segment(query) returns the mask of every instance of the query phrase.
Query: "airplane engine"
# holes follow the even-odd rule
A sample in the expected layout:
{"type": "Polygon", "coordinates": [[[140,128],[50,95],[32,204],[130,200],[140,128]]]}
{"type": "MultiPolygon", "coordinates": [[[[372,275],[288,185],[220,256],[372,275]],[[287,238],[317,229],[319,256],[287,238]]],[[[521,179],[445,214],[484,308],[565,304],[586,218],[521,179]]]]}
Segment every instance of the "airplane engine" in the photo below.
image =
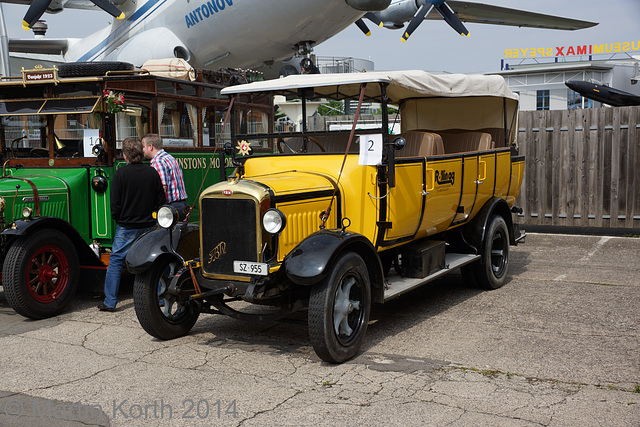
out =
{"type": "Polygon", "coordinates": [[[385,10],[375,13],[376,17],[382,22],[385,28],[394,29],[399,29],[404,27],[404,24],[408,18],[412,17],[418,11],[418,7],[415,2],[398,2],[391,5],[385,10]]]}
{"type": "Polygon", "coordinates": [[[189,50],[175,34],[166,28],[162,27],[158,27],[135,35],[115,50],[105,57],[105,60],[114,61],[129,62],[140,67],[140,58],[149,59],[157,59],[177,57],[190,62],[191,54],[189,50]]]}
{"type": "Polygon", "coordinates": [[[380,11],[386,9],[390,4],[392,0],[346,0],[347,4],[353,8],[357,10],[366,11],[380,11]]]}

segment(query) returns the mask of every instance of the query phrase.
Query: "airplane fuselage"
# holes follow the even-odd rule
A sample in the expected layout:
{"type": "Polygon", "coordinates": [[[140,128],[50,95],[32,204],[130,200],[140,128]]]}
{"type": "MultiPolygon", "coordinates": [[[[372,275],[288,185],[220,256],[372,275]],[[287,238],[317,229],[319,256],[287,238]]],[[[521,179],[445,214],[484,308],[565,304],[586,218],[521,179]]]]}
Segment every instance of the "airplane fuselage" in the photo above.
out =
{"type": "Polygon", "coordinates": [[[214,68],[225,67],[257,68],[267,63],[292,57],[295,43],[308,41],[321,43],[350,25],[364,13],[351,7],[343,0],[310,0],[298,1],[276,0],[197,0],[188,2],[180,0],[147,0],[135,4],[129,0],[120,7],[127,17],[70,46],[64,56],[66,61],[118,60],[140,65],[140,59],[164,58],[177,56],[186,58],[193,66],[214,68]]]}

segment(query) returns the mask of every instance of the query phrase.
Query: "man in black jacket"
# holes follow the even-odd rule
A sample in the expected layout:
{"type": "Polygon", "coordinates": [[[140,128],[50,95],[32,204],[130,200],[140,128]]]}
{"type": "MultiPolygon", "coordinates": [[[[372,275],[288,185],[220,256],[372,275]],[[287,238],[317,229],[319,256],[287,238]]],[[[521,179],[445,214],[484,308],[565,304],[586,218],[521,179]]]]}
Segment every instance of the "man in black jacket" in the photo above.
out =
{"type": "Polygon", "coordinates": [[[148,165],[141,163],[144,157],[141,142],[134,138],[128,138],[123,141],[123,155],[128,164],[116,171],[111,183],[110,198],[112,216],[117,225],[104,285],[105,300],[97,308],[102,311],[114,311],[117,303],[117,294],[120,282],[121,271],[124,266],[127,253],[135,239],[154,226],[156,222],[151,214],[165,203],[165,193],[159,176],[155,169],[148,165]]]}

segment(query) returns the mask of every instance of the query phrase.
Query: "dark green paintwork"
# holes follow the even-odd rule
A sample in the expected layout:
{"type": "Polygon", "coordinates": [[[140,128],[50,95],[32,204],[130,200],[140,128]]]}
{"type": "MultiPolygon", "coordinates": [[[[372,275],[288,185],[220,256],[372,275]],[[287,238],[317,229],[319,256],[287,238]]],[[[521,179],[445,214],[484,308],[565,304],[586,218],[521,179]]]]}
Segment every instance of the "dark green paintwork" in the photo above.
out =
{"type": "MultiPolygon", "coordinates": [[[[0,178],[0,194],[6,201],[5,218],[7,222],[22,218],[22,209],[27,206],[35,209],[32,190],[29,184],[21,180],[10,178],[13,176],[28,179],[36,185],[40,200],[41,215],[59,217],[70,223],[79,233],[88,245],[94,240],[104,247],[111,247],[115,224],[111,217],[109,196],[110,186],[105,193],[98,193],[91,188],[91,179],[98,174],[105,176],[110,185],[114,172],[125,163],[119,160],[115,167],[41,168],[7,168],[5,172],[7,176],[0,178]],[[16,191],[16,184],[21,187],[16,191]]],[[[205,152],[175,153],[171,153],[176,157],[182,168],[188,195],[188,201],[191,205],[197,200],[198,192],[219,181],[220,173],[218,168],[219,154],[215,154],[216,160],[213,167],[207,173],[207,167],[211,162],[212,154],[205,152]]],[[[196,208],[189,222],[198,222],[199,212],[196,208]]],[[[231,173],[230,167],[226,172],[231,173]]],[[[226,162],[230,165],[230,158],[226,162]]]]}

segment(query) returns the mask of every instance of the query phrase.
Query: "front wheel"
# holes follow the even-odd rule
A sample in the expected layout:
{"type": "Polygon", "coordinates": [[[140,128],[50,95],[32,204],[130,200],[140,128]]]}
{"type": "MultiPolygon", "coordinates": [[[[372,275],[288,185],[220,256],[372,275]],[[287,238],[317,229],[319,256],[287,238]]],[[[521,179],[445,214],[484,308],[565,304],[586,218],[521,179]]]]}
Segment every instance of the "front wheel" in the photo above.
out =
{"type": "Polygon", "coordinates": [[[340,363],[348,360],[356,354],[364,338],[370,314],[371,296],[369,276],[364,261],[358,254],[350,252],[339,258],[332,266],[327,277],[320,283],[312,288],[309,303],[308,319],[310,339],[316,353],[322,360],[332,363],[340,363]]]}
{"type": "Polygon", "coordinates": [[[2,281],[7,301],[12,308],[21,315],[35,319],[41,319],[54,316],[62,312],[75,293],[78,282],[78,257],[74,246],[66,235],[56,230],[42,230],[30,235],[20,237],[12,244],[7,253],[2,270],[2,281]]]}
{"type": "MultiPolygon", "coordinates": [[[[191,306],[186,297],[173,295],[168,292],[169,285],[180,267],[176,261],[169,262],[156,262],[149,269],[135,277],[134,286],[134,306],[137,318],[145,331],[154,337],[164,340],[172,339],[186,335],[191,329],[199,317],[199,313],[191,306]]],[[[178,294],[185,295],[194,288],[189,274],[183,275],[177,285],[178,294]]]]}

